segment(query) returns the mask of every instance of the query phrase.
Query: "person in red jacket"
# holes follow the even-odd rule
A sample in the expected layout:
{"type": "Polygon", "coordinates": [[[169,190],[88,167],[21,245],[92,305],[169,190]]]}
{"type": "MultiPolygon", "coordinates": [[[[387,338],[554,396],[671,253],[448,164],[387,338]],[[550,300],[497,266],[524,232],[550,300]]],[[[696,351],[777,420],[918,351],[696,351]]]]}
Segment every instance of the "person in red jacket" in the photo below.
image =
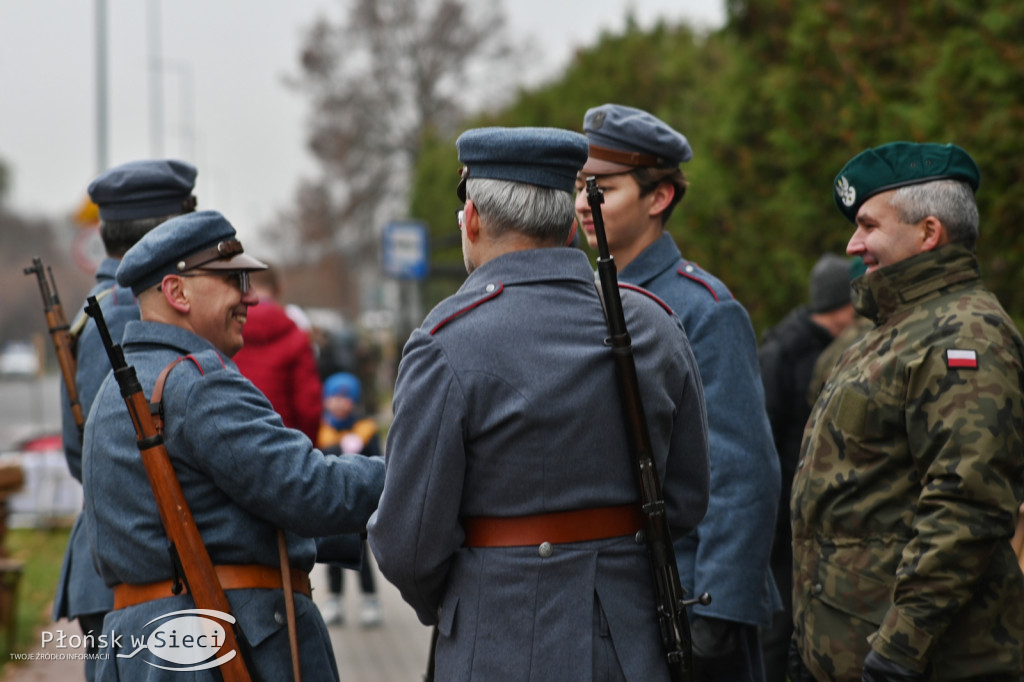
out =
{"type": "Polygon", "coordinates": [[[251,278],[251,285],[261,299],[259,305],[250,308],[243,330],[244,347],[233,358],[241,373],[252,381],[264,394],[281,417],[286,426],[300,430],[315,442],[317,438],[322,413],[321,386],[313,347],[308,334],[295,323],[277,301],[280,291],[280,285],[275,268],[270,268],[251,278]]]}

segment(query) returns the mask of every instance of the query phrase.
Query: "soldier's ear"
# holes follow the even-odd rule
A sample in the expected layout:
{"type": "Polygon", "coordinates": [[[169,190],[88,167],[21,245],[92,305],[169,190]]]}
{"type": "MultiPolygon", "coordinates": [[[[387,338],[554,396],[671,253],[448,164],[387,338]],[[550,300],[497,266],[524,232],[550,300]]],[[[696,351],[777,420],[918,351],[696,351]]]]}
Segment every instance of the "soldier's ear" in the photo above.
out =
{"type": "Polygon", "coordinates": [[[171,307],[184,314],[190,311],[190,304],[189,295],[186,289],[185,279],[177,275],[169,274],[164,277],[160,286],[164,299],[171,307]]]}
{"type": "Polygon", "coordinates": [[[475,243],[479,240],[481,228],[480,217],[471,198],[466,201],[465,208],[463,228],[467,238],[471,243],[475,243]]]}
{"type": "Polygon", "coordinates": [[[949,241],[946,229],[939,219],[934,216],[927,216],[918,226],[921,243],[921,252],[929,251],[945,244],[949,241]]]}
{"type": "Polygon", "coordinates": [[[666,180],[661,182],[648,196],[651,202],[649,212],[651,216],[660,215],[670,205],[674,197],[676,190],[675,186],[670,182],[666,180]]]}

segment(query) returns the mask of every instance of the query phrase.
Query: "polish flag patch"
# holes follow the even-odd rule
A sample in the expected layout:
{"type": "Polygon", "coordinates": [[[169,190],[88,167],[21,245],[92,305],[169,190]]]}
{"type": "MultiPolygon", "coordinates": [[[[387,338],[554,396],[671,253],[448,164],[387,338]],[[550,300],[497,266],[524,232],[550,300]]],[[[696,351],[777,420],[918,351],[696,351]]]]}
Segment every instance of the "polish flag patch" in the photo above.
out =
{"type": "Polygon", "coordinates": [[[946,351],[947,359],[947,368],[970,369],[978,369],[977,352],[973,350],[949,349],[946,351]]]}

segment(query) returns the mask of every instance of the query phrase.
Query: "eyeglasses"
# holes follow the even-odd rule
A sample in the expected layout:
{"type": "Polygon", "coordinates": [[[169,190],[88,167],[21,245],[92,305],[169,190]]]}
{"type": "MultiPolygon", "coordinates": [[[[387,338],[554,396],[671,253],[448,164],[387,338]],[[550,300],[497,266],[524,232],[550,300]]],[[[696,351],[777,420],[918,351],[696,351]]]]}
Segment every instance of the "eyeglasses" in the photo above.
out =
{"type": "Polygon", "coordinates": [[[465,209],[456,209],[455,213],[457,221],[458,226],[461,230],[464,224],[465,214],[465,209]]]}
{"type": "Polygon", "coordinates": [[[250,291],[250,272],[245,270],[223,271],[212,270],[210,271],[201,271],[193,273],[189,273],[179,274],[178,276],[187,278],[207,276],[215,276],[223,278],[236,286],[243,295],[250,291]]]}

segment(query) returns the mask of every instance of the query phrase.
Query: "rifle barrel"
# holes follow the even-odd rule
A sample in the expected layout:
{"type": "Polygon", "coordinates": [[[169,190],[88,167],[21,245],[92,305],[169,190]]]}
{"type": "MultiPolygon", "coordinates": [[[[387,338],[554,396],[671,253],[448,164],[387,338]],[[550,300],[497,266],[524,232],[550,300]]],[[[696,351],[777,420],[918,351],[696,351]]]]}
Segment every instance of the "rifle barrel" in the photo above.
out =
{"type": "Polygon", "coordinates": [[[640,391],[634,356],[622,306],[613,256],[609,252],[602,211],[603,194],[594,177],[587,177],[586,184],[588,203],[591,209],[599,251],[598,266],[616,372],[619,382],[632,459],[641,500],[641,508],[656,600],[656,611],[671,679],[675,682],[693,681],[691,637],[665,509],[665,503],[656,464],[653,458],[650,437],[640,391]]]}
{"type": "Polygon", "coordinates": [[[32,266],[24,268],[24,275],[36,275],[38,284],[43,301],[45,318],[60,368],[71,410],[80,439],[84,429],[85,415],[80,403],[75,380],[77,364],[73,348],[74,343],[70,331],[58,294],[52,270],[44,267],[40,258],[34,257],[32,266]],[[45,275],[49,271],[49,282],[45,275]]]}

